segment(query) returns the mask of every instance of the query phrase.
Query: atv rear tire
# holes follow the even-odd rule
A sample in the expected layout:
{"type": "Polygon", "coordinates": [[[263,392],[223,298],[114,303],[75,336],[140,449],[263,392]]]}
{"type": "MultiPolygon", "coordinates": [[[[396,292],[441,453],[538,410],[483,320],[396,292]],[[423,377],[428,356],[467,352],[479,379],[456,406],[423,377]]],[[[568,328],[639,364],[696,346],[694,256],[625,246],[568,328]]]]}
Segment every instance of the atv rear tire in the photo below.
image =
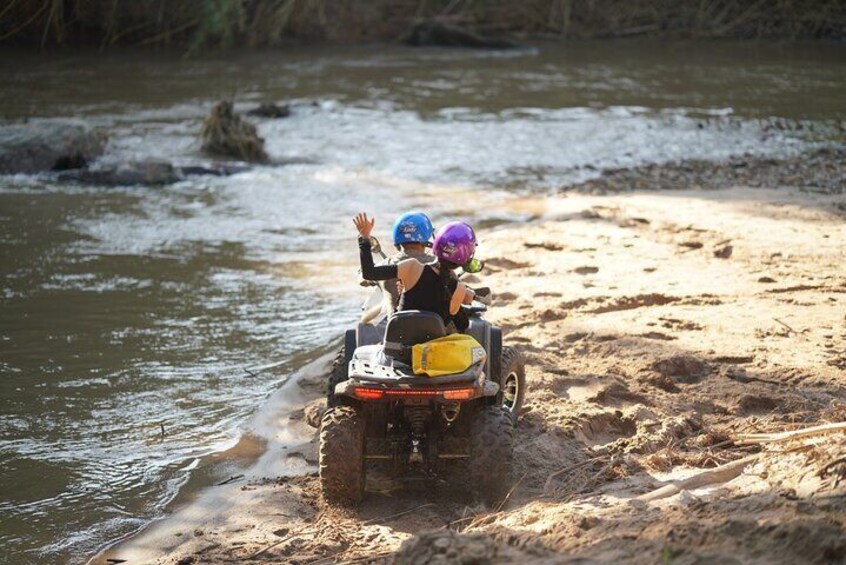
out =
{"type": "Polygon", "coordinates": [[[365,488],[365,421],[355,408],[350,406],[338,406],[327,410],[321,421],[319,444],[319,473],[324,498],[328,503],[346,505],[356,505],[362,500],[365,488]]]}
{"type": "Polygon", "coordinates": [[[476,413],[472,426],[470,444],[469,473],[472,487],[478,497],[482,499],[488,507],[493,508],[502,503],[512,486],[513,449],[514,439],[514,423],[510,413],[500,406],[488,406],[476,413]]]}
{"type": "Polygon", "coordinates": [[[500,364],[500,392],[497,397],[499,403],[511,416],[514,423],[516,423],[524,402],[526,382],[524,361],[521,354],[512,347],[503,347],[500,364]]]}

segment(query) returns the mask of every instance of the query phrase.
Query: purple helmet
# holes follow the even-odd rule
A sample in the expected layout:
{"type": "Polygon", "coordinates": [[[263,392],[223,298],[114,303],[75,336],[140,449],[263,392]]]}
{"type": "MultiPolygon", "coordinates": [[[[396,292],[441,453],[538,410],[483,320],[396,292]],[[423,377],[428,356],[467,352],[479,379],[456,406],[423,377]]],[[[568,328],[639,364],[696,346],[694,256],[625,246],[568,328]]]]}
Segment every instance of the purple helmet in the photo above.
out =
{"type": "Polygon", "coordinates": [[[461,222],[451,222],[441,227],[436,233],[433,245],[434,254],[440,259],[460,266],[465,264],[473,258],[477,244],[477,240],[474,231],[468,224],[461,222]]]}

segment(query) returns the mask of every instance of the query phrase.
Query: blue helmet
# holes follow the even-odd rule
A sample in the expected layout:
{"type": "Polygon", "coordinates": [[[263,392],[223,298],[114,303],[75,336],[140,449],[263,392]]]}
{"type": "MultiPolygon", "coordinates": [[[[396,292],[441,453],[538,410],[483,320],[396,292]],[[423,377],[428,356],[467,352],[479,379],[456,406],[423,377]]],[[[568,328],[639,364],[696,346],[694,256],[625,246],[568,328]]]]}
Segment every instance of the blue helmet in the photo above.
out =
{"type": "Polygon", "coordinates": [[[407,243],[420,243],[425,245],[429,245],[434,233],[434,228],[428,216],[421,212],[408,212],[401,215],[396,221],[393,227],[393,242],[395,246],[407,243]]]}

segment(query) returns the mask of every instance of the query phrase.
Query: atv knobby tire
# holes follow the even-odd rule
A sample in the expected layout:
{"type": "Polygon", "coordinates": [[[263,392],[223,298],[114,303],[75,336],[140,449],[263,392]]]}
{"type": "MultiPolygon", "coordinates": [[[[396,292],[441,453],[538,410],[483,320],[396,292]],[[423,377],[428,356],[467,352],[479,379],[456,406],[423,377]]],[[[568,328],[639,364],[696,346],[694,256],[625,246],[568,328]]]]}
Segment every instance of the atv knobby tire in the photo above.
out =
{"type": "Polygon", "coordinates": [[[342,404],[341,399],[335,395],[335,389],[336,385],[348,379],[348,363],[346,357],[345,350],[341,349],[333,362],[327,384],[327,407],[331,408],[342,404]]]}
{"type": "Polygon", "coordinates": [[[350,406],[339,406],[328,409],[321,420],[319,448],[319,473],[324,499],[331,504],[352,505],[358,504],[363,497],[365,486],[365,421],[355,408],[350,406]]]}
{"type": "Polygon", "coordinates": [[[499,384],[500,392],[497,397],[499,403],[511,416],[512,420],[516,423],[523,405],[526,391],[525,368],[522,356],[518,351],[511,347],[502,347],[499,384]]]}
{"type": "Polygon", "coordinates": [[[486,406],[475,415],[471,429],[469,471],[471,485],[476,494],[489,508],[494,508],[502,502],[513,485],[512,480],[514,429],[514,423],[510,413],[500,406],[486,406]]]}

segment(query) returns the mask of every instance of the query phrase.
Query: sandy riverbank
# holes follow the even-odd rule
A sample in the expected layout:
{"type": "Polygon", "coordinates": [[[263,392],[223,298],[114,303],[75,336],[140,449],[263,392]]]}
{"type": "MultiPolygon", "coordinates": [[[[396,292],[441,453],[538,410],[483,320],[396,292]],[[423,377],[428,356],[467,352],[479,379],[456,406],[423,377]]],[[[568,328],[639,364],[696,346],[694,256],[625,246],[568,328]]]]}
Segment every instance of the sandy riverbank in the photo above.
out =
{"type": "MultiPolygon", "coordinates": [[[[524,350],[530,389],[518,429],[516,488],[502,512],[492,514],[468,499],[457,484],[434,493],[382,477],[370,481],[368,497],[357,512],[329,508],[320,503],[309,414],[296,408],[320,396],[323,383],[319,362],[288,383],[262,424],[286,450],[269,449],[239,482],[212,487],[170,517],[94,561],[123,558],[129,563],[227,563],[236,561],[309,563],[356,562],[452,562],[453,555],[476,556],[479,562],[567,562],[585,559],[630,562],[839,562],[846,558],[845,437],[843,433],[766,445],[740,445],[738,433],[790,430],[846,418],[846,196],[833,180],[827,190],[806,186],[800,177],[789,187],[754,188],[738,186],[716,190],[639,191],[600,195],[571,192],[548,198],[525,198],[509,202],[508,212],[523,212],[537,219],[483,234],[482,253],[490,266],[481,279],[498,294],[489,317],[506,328],[506,340],[524,350]],[[634,499],[662,484],[758,453],[739,477],[651,502],[634,499]]],[[[828,179],[843,178],[842,163],[834,162],[828,179]]]]}

